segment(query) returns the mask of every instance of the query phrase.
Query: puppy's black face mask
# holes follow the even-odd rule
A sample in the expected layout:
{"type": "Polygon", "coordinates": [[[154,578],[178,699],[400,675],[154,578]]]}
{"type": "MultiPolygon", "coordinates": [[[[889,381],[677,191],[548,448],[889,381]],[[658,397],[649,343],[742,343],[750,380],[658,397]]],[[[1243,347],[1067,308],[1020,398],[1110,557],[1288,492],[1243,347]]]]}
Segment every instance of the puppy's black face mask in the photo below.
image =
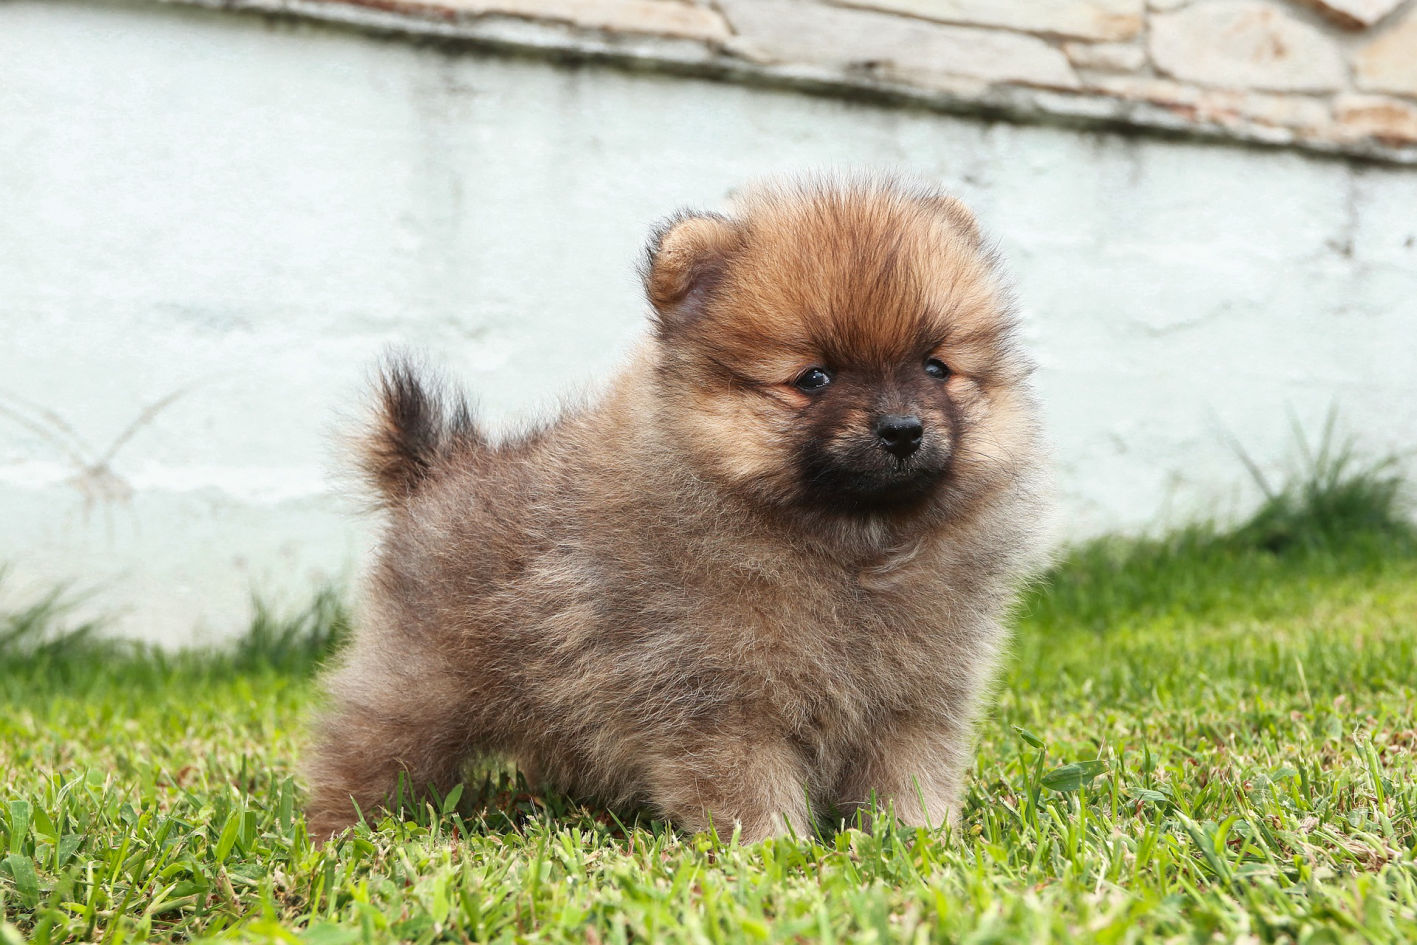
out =
{"type": "Polygon", "coordinates": [[[801,411],[796,452],[802,504],[824,511],[847,514],[905,511],[928,502],[945,484],[958,435],[957,416],[947,392],[948,369],[941,361],[924,356],[886,368],[816,366],[800,375],[798,386],[808,397],[801,411]]]}

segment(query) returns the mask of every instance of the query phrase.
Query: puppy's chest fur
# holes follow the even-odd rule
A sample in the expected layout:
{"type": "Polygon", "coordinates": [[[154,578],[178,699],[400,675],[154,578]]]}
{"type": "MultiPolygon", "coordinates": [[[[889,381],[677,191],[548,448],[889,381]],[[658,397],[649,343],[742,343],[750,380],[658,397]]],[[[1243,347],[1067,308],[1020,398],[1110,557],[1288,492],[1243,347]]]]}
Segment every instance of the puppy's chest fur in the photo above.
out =
{"type": "MultiPolygon", "coordinates": [[[[809,755],[835,755],[871,738],[888,720],[936,711],[951,678],[972,676],[984,628],[960,616],[971,612],[949,587],[938,555],[921,554],[883,581],[861,579],[862,569],[819,555],[790,554],[768,542],[743,539],[702,558],[691,549],[640,548],[646,556],[658,552],[658,562],[599,560],[586,571],[636,575],[632,582],[592,581],[577,589],[596,629],[560,638],[555,648],[582,668],[582,679],[603,676],[631,696],[625,703],[633,720],[701,730],[726,720],[773,730],[797,742],[809,755]]],[[[616,541],[616,559],[633,545],[616,541]]]]}

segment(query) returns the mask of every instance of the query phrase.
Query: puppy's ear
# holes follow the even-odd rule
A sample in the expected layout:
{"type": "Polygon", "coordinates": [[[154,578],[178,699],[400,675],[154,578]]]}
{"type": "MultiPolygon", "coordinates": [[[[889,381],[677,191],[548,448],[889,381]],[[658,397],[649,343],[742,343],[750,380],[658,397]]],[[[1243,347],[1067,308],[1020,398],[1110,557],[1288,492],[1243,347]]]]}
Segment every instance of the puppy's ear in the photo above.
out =
{"type": "Polygon", "coordinates": [[[956,198],[947,194],[936,192],[926,197],[924,202],[930,209],[946,219],[952,228],[976,247],[981,243],[982,237],[976,217],[964,203],[956,198]]]}
{"type": "Polygon", "coordinates": [[[741,236],[733,220],[714,214],[680,214],[662,225],[651,240],[641,270],[648,297],[656,313],[656,321],[661,331],[668,331],[692,321],[702,314],[708,298],[723,276],[732,254],[739,244],[741,236]]]}

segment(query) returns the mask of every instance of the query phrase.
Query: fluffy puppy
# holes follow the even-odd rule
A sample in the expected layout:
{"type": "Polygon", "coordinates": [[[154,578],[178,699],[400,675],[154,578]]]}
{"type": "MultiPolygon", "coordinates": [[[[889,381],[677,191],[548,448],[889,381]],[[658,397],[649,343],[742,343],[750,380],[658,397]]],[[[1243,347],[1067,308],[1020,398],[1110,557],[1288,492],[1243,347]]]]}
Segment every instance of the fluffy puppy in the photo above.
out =
{"type": "Polygon", "coordinates": [[[647,807],[687,830],[740,825],[745,840],[810,829],[813,812],[890,804],[903,822],[938,825],[956,817],[976,706],[1002,641],[1001,617],[1038,547],[1040,449],[1027,363],[1016,350],[1010,296],[972,215],[957,200],[926,187],[877,178],[764,185],[739,198],[732,215],[680,213],[655,234],[642,267],[654,328],[601,398],[522,438],[490,442],[459,402],[429,387],[403,362],[384,369],[376,423],[363,442],[363,464],[389,519],[356,637],[326,681],[331,698],[309,761],[311,830],[326,836],[390,800],[401,778],[416,791],[451,789],[469,758],[510,756],[530,780],[614,807],[647,807]]]}

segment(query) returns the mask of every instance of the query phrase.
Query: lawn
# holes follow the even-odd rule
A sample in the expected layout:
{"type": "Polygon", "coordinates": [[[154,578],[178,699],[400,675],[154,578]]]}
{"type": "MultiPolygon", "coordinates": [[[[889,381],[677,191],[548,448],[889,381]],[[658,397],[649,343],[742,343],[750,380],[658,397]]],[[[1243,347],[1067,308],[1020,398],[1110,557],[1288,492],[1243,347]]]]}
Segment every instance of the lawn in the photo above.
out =
{"type": "Polygon", "coordinates": [[[484,772],[434,810],[389,817],[320,849],[305,836],[296,769],[315,668],[344,624],[339,602],[328,594],[296,619],[262,616],[237,648],[227,653],[163,655],[122,649],[71,631],[54,601],[0,618],[0,942],[167,940],[619,942],[819,941],[1102,942],[1417,942],[1417,543],[1381,471],[1350,472],[1286,489],[1239,529],[1190,528],[1157,540],[1103,540],[1075,550],[1026,598],[994,705],[984,721],[962,826],[956,833],[842,829],[793,840],[742,846],[731,836],[694,836],[530,793],[504,770],[484,772]]]}

